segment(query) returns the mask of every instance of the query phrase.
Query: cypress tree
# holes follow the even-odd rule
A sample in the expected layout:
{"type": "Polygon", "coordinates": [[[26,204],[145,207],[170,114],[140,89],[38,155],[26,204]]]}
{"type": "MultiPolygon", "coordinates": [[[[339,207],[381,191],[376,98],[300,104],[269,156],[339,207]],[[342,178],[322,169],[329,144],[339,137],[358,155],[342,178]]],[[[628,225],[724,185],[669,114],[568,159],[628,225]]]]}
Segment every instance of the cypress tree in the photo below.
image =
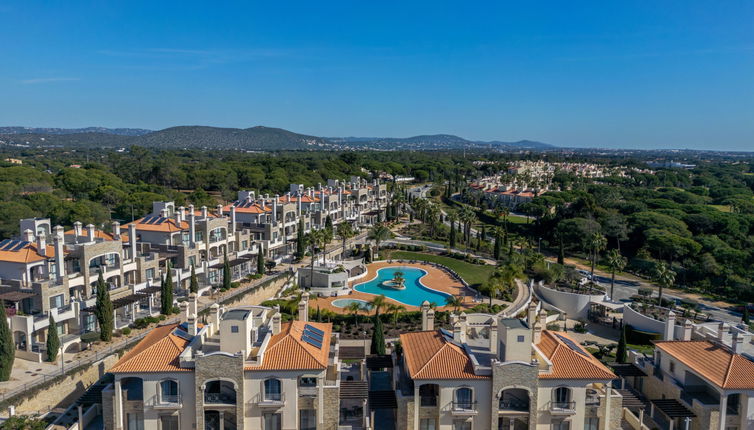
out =
{"type": "Polygon", "coordinates": [[[501,256],[501,238],[500,234],[496,234],[495,236],[494,243],[494,252],[493,250],[495,260],[499,260],[501,256]]]}
{"type": "Polygon", "coordinates": [[[305,255],[306,251],[305,234],[304,232],[305,228],[304,219],[300,218],[299,220],[297,232],[296,257],[298,260],[302,259],[305,255]]]}
{"type": "Polygon", "coordinates": [[[333,231],[333,223],[332,219],[330,215],[327,215],[325,222],[325,229],[331,232],[333,231]]]}
{"type": "Polygon", "coordinates": [[[190,288],[189,289],[191,293],[198,293],[198,282],[195,271],[195,267],[193,263],[191,265],[190,286],[190,288]]]}
{"type": "Polygon", "coordinates": [[[257,257],[257,273],[262,275],[265,274],[265,269],[264,252],[261,246],[260,247],[257,257]]]}
{"type": "Polygon", "coordinates": [[[742,322],[747,325],[749,325],[750,321],[750,317],[748,308],[749,304],[748,303],[744,305],[742,316],[742,322]]]}
{"type": "Polygon", "coordinates": [[[562,239],[559,240],[559,245],[557,263],[561,265],[565,264],[564,263],[564,247],[562,239]]]}
{"type": "Polygon", "coordinates": [[[367,264],[372,262],[372,254],[371,249],[372,248],[368,247],[365,252],[364,258],[364,262],[367,264]]]}
{"type": "Polygon", "coordinates": [[[223,276],[223,281],[222,288],[226,290],[231,289],[231,276],[232,278],[231,271],[229,261],[227,255],[227,250],[224,250],[223,276]]]}
{"type": "Polygon", "coordinates": [[[49,317],[49,325],[47,333],[46,345],[47,353],[47,362],[55,362],[57,357],[58,352],[60,348],[60,343],[57,328],[55,321],[51,314],[49,317]]]}
{"type": "Polygon", "coordinates": [[[449,245],[451,248],[455,248],[457,239],[456,236],[455,221],[451,220],[451,224],[449,236],[449,245]]]}
{"type": "Polygon", "coordinates": [[[619,363],[625,363],[627,360],[627,347],[626,326],[624,323],[622,330],[621,337],[618,344],[616,352],[616,361],[619,363]]]}
{"type": "Polygon", "coordinates": [[[384,336],[382,320],[378,314],[373,317],[374,321],[373,333],[371,341],[371,354],[385,355],[385,343],[384,336]]]}
{"type": "Polygon", "coordinates": [[[166,273],[161,285],[161,313],[165,315],[170,315],[173,310],[173,286],[170,265],[169,260],[166,264],[166,273]]]}
{"type": "Polygon", "coordinates": [[[12,335],[7,318],[4,301],[0,299],[0,381],[9,381],[15,358],[15,347],[12,335]]]}
{"type": "Polygon", "coordinates": [[[114,312],[108,289],[103,278],[102,272],[100,270],[96,288],[97,294],[95,308],[95,315],[98,321],[100,329],[100,339],[103,341],[110,341],[112,337],[112,333],[114,328],[114,312]]]}

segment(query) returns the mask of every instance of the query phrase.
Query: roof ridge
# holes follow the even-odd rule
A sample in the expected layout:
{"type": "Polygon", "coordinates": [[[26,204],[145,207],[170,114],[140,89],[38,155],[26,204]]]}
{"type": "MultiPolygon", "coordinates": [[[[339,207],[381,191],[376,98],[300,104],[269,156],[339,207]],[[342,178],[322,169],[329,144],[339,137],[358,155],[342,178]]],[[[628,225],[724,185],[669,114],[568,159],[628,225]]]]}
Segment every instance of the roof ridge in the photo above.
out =
{"type": "Polygon", "coordinates": [[[283,333],[283,337],[277,342],[268,348],[266,352],[268,352],[274,349],[288,338],[289,338],[297,345],[299,349],[303,350],[308,356],[312,358],[321,365],[326,365],[326,363],[323,364],[321,360],[309,351],[309,350],[302,342],[295,338],[291,333],[292,328],[294,324],[290,323],[287,332],[283,333]]]}
{"type": "Polygon", "coordinates": [[[443,344],[441,348],[437,350],[437,352],[428,360],[425,363],[421,368],[414,373],[417,375],[430,365],[446,348],[450,348],[454,353],[464,356],[465,359],[466,355],[460,348],[456,349],[454,345],[443,337],[441,337],[443,344]]]}
{"type": "Polygon", "coordinates": [[[736,354],[730,354],[730,359],[727,366],[722,386],[725,387],[727,384],[732,372],[733,363],[736,356],[736,354]]]}

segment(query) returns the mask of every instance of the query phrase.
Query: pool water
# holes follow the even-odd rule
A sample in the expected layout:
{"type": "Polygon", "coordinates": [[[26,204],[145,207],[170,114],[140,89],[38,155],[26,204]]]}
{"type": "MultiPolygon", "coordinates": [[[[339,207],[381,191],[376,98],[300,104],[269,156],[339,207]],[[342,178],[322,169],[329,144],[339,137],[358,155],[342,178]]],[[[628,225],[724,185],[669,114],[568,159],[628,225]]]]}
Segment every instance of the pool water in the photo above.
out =
{"type": "Polygon", "coordinates": [[[367,309],[369,305],[368,302],[362,300],[354,299],[335,299],[337,300],[333,300],[332,305],[339,308],[344,308],[348,307],[351,303],[358,303],[362,308],[367,309]]]}
{"type": "Polygon", "coordinates": [[[375,278],[367,282],[354,286],[354,290],[368,294],[379,295],[383,295],[394,300],[407,305],[419,307],[425,300],[443,307],[446,303],[446,299],[451,295],[428,288],[421,284],[420,279],[425,276],[427,272],[419,268],[394,266],[379,269],[375,278]],[[393,279],[396,271],[403,272],[404,283],[405,289],[400,290],[384,286],[383,282],[393,279]]]}

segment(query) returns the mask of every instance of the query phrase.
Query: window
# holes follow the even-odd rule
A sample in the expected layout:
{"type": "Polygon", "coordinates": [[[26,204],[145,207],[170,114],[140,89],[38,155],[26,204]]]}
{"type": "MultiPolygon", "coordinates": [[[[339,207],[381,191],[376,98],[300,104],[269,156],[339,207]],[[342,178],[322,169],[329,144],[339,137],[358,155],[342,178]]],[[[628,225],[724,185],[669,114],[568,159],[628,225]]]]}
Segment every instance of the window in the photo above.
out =
{"type": "Polygon", "coordinates": [[[525,342],[525,336],[521,335],[520,335],[518,336],[517,337],[517,341],[520,343],[525,342]]]}
{"type": "Polygon", "coordinates": [[[591,417],[589,418],[585,418],[585,430],[598,430],[599,428],[599,418],[595,417],[591,417]]]}
{"type": "Polygon", "coordinates": [[[176,381],[170,380],[167,380],[160,382],[160,399],[162,403],[178,403],[178,385],[176,381]]]}
{"type": "Polygon", "coordinates": [[[740,401],[740,394],[731,394],[727,396],[726,410],[726,414],[735,416],[739,415],[740,401]]]}
{"type": "Polygon", "coordinates": [[[189,266],[196,266],[196,256],[192,256],[190,257],[189,258],[189,266]]]}
{"type": "Polygon", "coordinates": [[[231,328],[231,333],[238,333],[239,331],[239,326],[236,325],[232,325],[231,328]]]}
{"type": "Polygon", "coordinates": [[[58,294],[60,295],[53,296],[49,298],[50,304],[50,308],[59,308],[64,306],[64,294],[58,294]]]}
{"type": "Polygon", "coordinates": [[[145,271],[145,275],[147,279],[155,279],[155,270],[154,268],[150,268],[145,271]]]}
{"type": "Polygon", "coordinates": [[[281,414],[277,413],[263,413],[263,420],[264,426],[263,430],[281,430],[281,414]]]}
{"type": "Polygon", "coordinates": [[[471,430],[472,428],[471,421],[465,420],[455,420],[453,423],[453,430],[471,430]]]}
{"type": "Polygon", "coordinates": [[[436,420],[432,418],[424,418],[420,420],[420,423],[419,430],[435,430],[436,428],[436,420]]]}
{"type": "Polygon", "coordinates": [[[178,416],[171,415],[171,416],[164,415],[160,417],[160,430],[179,430],[178,416]]]}
{"type": "Polygon", "coordinates": [[[316,424],[316,410],[312,409],[303,409],[299,411],[299,418],[300,422],[299,427],[300,430],[316,430],[317,425],[316,424]]]}
{"type": "Polygon", "coordinates": [[[201,231],[196,231],[195,234],[195,241],[197,242],[201,242],[203,239],[203,232],[201,231]]]}
{"type": "Polygon", "coordinates": [[[316,387],[317,383],[317,381],[316,377],[301,377],[300,379],[299,386],[304,387],[316,387]]]}
{"type": "Polygon", "coordinates": [[[454,396],[454,409],[473,409],[473,405],[472,400],[473,396],[472,389],[464,387],[456,390],[454,396]]]}
{"type": "Polygon", "coordinates": [[[675,362],[671,360],[670,362],[669,360],[669,369],[670,373],[674,373],[675,371],[675,362]]]}
{"type": "Polygon", "coordinates": [[[143,422],[143,418],[137,414],[133,413],[128,413],[126,417],[127,423],[127,430],[144,430],[143,422]]]}
{"type": "Polygon", "coordinates": [[[264,399],[266,400],[281,401],[281,384],[280,380],[276,379],[269,379],[264,381],[264,399]]]}
{"type": "Polygon", "coordinates": [[[245,240],[241,242],[241,250],[245,250],[248,249],[248,241],[245,240]]]}
{"type": "Polygon", "coordinates": [[[553,395],[553,409],[572,409],[571,396],[571,390],[566,387],[559,387],[554,390],[553,395]]]}
{"type": "Polygon", "coordinates": [[[566,421],[565,419],[553,419],[552,422],[552,430],[570,430],[570,421],[566,421]]]}

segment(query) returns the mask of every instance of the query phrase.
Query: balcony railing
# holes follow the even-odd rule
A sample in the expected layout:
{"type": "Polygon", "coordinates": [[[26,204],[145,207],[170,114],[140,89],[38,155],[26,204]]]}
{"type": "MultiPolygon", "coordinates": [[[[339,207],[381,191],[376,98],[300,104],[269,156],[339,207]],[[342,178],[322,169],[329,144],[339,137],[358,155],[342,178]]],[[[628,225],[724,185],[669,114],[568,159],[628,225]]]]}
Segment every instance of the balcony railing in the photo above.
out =
{"type": "Polygon", "coordinates": [[[169,395],[165,394],[159,394],[151,397],[147,403],[153,407],[158,409],[163,408],[180,408],[182,405],[181,398],[180,394],[169,395]]]}
{"type": "Polygon", "coordinates": [[[504,400],[499,402],[499,409],[505,411],[529,412],[530,407],[529,402],[517,400],[504,400]]]}
{"type": "Polygon", "coordinates": [[[313,397],[317,395],[318,393],[318,387],[316,386],[300,386],[298,390],[298,392],[299,396],[306,397],[313,397]]]}
{"type": "Polygon", "coordinates": [[[286,402],[284,393],[280,393],[276,394],[260,394],[256,396],[254,402],[258,407],[265,408],[278,408],[284,406],[286,402]]]}
{"type": "Polygon", "coordinates": [[[550,404],[550,411],[554,413],[564,413],[568,414],[575,413],[575,405],[576,405],[575,401],[551,401],[550,404]]]}
{"type": "Polygon", "coordinates": [[[477,414],[477,402],[473,402],[465,401],[458,402],[454,401],[451,405],[451,412],[455,415],[473,415],[477,414]]]}
{"type": "Polygon", "coordinates": [[[204,404],[236,404],[236,397],[235,393],[218,393],[206,392],[204,395],[204,404]]]}

